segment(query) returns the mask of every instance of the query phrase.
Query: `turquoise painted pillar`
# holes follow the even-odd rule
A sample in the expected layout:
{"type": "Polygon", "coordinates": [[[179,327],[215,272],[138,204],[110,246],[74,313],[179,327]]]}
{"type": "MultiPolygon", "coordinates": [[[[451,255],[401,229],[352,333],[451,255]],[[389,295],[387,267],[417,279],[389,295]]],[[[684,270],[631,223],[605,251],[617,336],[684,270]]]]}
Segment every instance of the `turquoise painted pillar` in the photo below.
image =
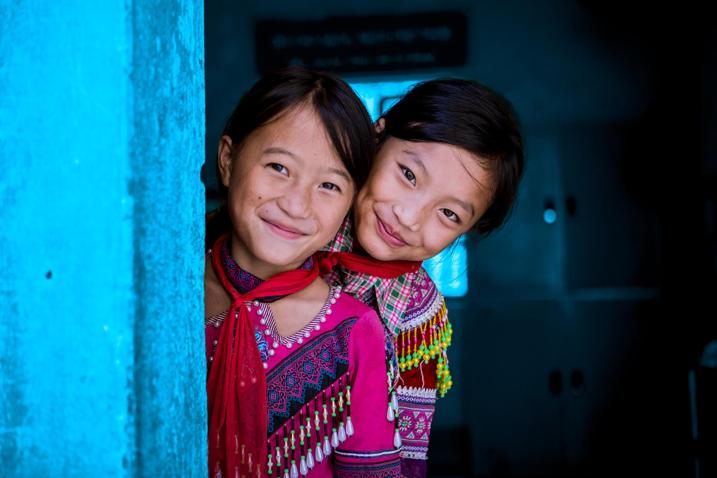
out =
{"type": "Polygon", "coordinates": [[[204,155],[204,98],[203,3],[189,0],[141,1],[36,1],[0,0],[0,475],[4,477],[62,476],[145,477],[206,476],[206,432],[202,311],[203,191],[199,174],[204,155]]]}

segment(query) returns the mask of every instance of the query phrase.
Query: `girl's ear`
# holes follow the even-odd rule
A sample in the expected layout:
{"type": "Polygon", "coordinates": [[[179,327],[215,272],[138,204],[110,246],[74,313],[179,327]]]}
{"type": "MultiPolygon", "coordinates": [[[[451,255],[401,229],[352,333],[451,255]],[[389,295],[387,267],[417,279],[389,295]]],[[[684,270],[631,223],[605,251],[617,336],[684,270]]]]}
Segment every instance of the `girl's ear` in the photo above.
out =
{"type": "Polygon", "coordinates": [[[226,135],[221,137],[219,142],[217,162],[222,183],[225,187],[229,187],[233,165],[234,153],[233,143],[230,137],[226,135]]]}
{"type": "Polygon", "coordinates": [[[376,122],[374,126],[375,126],[376,133],[379,135],[382,133],[385,128],[385,119],[384,117],[380,117],[376,122]]]}

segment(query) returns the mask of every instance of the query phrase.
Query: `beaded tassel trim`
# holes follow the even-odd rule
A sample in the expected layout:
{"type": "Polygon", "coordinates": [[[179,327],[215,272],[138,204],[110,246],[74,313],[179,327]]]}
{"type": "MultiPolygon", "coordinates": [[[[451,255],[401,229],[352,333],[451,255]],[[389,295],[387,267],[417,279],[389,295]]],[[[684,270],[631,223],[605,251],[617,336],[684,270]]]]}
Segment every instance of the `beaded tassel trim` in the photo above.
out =
{"type": "Polygon", "coordinates": [[[446,350],[450,346],[452,339],[452,326],[448,320],[446,302],[442,299],[440,308],[430,319],[411,329],[401,332],[397,338],[397,347],[398,363],[400,372],[408,371],[414,368],[420,367],[432,360],[437,360],[437,387],[439,397],[443,397],[452,386],[452,382],[446,350]]]}
{"type": "Polygon", "coordinates": [[[296,478],[307,475],[317,464],[328,458],[336,448],[354,434],[354,428],[351,418],[351,389],[348,372],[304,406],[267,439],[267,472],[269,477],[296,478]]]}
{"type": "Polygon", "coordinates": [[[394,424],[394,439],[393,444],[396,449],[400,449],[402,446],[402,442],[400,434],[398,418],[399,410],[396,387],[396,378],[395,369],[393,365],[393,361],[387,357],[387,369],[388,367],[387,378],[388,388],[389,392],[386,419],[394,424]]]}

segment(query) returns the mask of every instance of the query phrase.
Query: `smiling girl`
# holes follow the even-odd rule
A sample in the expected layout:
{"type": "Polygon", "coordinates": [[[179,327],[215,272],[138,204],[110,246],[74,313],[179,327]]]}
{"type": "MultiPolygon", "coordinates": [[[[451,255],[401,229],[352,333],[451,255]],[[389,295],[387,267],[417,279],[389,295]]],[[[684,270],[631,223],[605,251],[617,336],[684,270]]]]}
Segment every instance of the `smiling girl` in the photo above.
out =
{"type": "Polygon", "coordinates": [[[205,279],[205,328],[208,369],[209,469],[210,477],[347,477],[370,476],[391,477],[399,475],[399,452],[394,424],[385,415],[390,402],[384,353],[386,335],[374,311],[336,287],[331,287],[318,276],[322,257],[313,254],[334,237],[368,171],[374,151],[375,136],[366,111],[352,90],[335,76],[294,68],[263,77],[241,100],[228,122],[219,144],[218,163],[221,181],[227,192],[228,231],[215,242],[207,256],[205,279]]]}
{"type": "MultiPolygon", "coordinates": [[[[474,81],[455,79],[429,81],[416,86],[384,115],[376,125],[379,132],[378,151],[367,182],[360,190],[354,204],[353,223],[347,220],[328,250],[334,251],[354,251],[388,263],[399,261],[419,262],[433,257],[471,229],[485,236],[501,225],[512,207],[523,170],[523,148],[521,136],[512,108],[505,99],[474,81]]],[[[436,398],[444,395],[452,385],[446,350],[451,341],[452,329],[448,320],[445,300],[423,268],[392,279],[384,279],[340,266],[329,280],[343,285],[345,290],[376,309],[393,338],[398,375],[393,392],[399,404],[398,427],[402,441],[402,476],[425,477],[430,430],[436,398]]]]}

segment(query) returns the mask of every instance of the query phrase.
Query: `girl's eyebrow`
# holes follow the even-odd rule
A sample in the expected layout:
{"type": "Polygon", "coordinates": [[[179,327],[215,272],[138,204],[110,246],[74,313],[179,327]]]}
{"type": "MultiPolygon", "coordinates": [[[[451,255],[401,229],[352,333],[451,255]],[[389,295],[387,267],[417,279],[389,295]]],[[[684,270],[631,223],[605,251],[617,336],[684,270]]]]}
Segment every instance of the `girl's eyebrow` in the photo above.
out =
{"type": "MultiPolygon", "coordinates": [[[[295,160],[299,161],[302,159],[297,155],[290,151],[280,147],[269,147],[263,151],[262,155],[277,154],[286,155],[290,157],[295,160]]],[[[326,172],[338,175],[343,178],[349,183],[354,182],[350,176],[346,171],[331,167],[329,167],[324,169],[326,172]]]]}
{"type": "Polygon", "coordinates": [[[404,149],[403,152],[407,155],[422,169],[425,174],[428,174],[428,171],[425,165],[418,154],[412,151],[411,151],[404,149]]]}
{"type": "Polygon", "coordinates": [[[340,176],[346,180],[349,183],[353,182],[353,181],[349,175],[344,171],[339,169],[328,167],[330,168],[326,168],[326,171],[340,176]]]}
{"type": "Polygon", "coordinates": [[[451,199],[456,202],[459,206],[471,214],[471,218],[475,215],[475,211],[473,205],[469,203],[459,199],[456,197],[452,197],[451,199]]]}
{"type": "Polygon", "coordinates": [[[277,147],[269,147],[263,151],[262,155],[274,154],[278,154],[287,155],[295,159],[300,159],[297,155],[283,148],[277,147]]]}

